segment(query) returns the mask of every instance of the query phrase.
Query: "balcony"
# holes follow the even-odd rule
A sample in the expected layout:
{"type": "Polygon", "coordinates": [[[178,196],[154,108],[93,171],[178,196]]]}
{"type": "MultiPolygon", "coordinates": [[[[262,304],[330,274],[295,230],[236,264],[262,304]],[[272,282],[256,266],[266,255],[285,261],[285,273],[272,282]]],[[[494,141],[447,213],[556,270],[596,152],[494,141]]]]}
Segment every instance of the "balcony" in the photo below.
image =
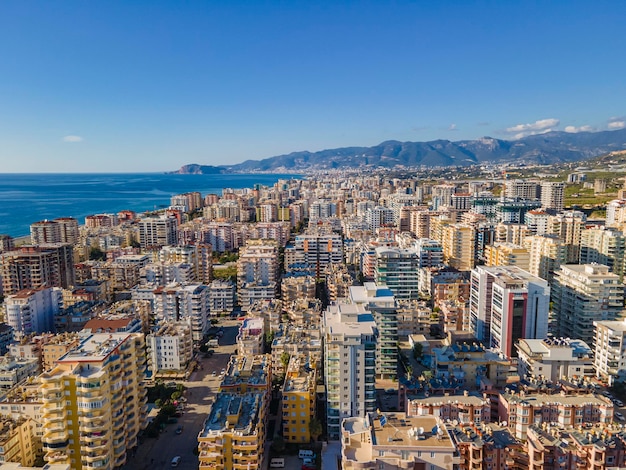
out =
{"type": "Polygon", "coordinates": [[[42,442],[43,446],[49,449],[58,449],[66,447],[69,443],[69,436],[67,430],[57,430],[59,431],[46,430],[43,435],[42,442]]]}
{"type": "Polygon", "coordinates": [[[50,464],[69,464],[70,460],[69,455],[65,452],[58,451],[50,451],[45,454],[45,460],[50,464]]]}

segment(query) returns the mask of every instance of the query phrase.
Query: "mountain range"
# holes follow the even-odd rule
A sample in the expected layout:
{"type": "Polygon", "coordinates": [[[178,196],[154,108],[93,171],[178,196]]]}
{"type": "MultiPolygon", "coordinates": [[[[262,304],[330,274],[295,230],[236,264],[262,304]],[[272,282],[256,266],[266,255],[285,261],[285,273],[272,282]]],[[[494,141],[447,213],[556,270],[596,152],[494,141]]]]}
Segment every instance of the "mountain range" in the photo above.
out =
{"type": "Polygon", "coordinates": [[[557,131],[524,137],[518,140],[511,141],[485,137],[474,140],[464,140],[460,141],[440,140],[425,142],[409,142],[387,141],[373,147],[348,147],[324,150],[315,152],[303,151],[257,160],[250,160],[234,165],[215,166],[194,164],[186,165],[172,173],[189,174],[242,173],[259,172],[302,172],[328,169],[369,168],[381,167],[390,168],[402,166],[407,167],[425,166],[430,167],[465,166],[486,163],[501,163],[550,164],[560,162],[576,161],[601,155],[613,151],[626,150],[626,129],[610,131],[569,133],[557,131]]]}

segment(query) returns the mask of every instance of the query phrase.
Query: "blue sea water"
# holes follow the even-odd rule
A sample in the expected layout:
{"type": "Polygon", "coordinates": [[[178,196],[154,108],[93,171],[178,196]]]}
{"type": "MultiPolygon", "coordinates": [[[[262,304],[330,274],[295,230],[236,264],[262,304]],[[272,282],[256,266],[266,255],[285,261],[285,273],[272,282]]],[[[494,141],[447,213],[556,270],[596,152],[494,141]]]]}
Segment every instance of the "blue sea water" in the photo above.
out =
{"type": "Polygon", "coordinates": [[[116,213],[122,210],[131,210],[141,212],[167,207],[172,195],[198,190],[203,196],[210,193],[222,194],[222,188],[238,189],[252,187],[256,184],[271,186],[280,179],[298,178],[298,175],[264,174],[192,175],[147,173],[145,174],[0,174],[0,234],[7,234],[15,237],[28,235],[30,224],[41,220],[62,217],[75,217],[82,225],[86,216],[99,213],[116,213]]]}

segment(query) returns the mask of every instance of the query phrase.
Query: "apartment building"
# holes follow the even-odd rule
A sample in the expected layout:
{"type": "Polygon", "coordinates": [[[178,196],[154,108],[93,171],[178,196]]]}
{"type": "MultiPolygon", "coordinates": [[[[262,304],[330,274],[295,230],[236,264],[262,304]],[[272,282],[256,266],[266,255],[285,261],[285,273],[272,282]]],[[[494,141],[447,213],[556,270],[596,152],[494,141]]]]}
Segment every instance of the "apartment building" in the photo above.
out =
{"type": "Polygon", "coordinates": [[[517,370],[512,360],[486,349],[478,343],[455,343],[451,345],[432,349],[432,367],[435,377],[447,380],[453,379],[462,387],[467,390],[475,390],[491,388],[501,389],[519,381],[517,370]]]}
{"type": "Polygon", "coordinates": [[[597,377],[612,386],[616,381],[623,382],[626,378],[626,320],[619,321],[594,321],[593,324],[595,328],[595,350],[594,363],[597,377]]]}
{"type": "Polygon", "coordinates": [[[292,302],[298,299],[315,299],[317,283],[313,276],[303,275],[298,276],[294,275],[287,275],[283,277],[281,284],[281,294],[283,302],[292,302]]]}
{"type": "Polygon", "coordinates": [[[77,470],[95,468],[103,470],[113,469],[126,463],[127,451],[137,445],[137,433],[146,426],[147,400],[142,382],[145,363],[143,334],[112,333],[91,335],[82,340],[79,346],[60,358],[53,369],[40,375],[40,391],[43,401],[42,407],[44,459],[50,464],[64,463],[77,470]]]}
{"type": "Polygon", "coordinates": [[[44,286],[49,287],[59,287],[68,288],[74,284],[74,267],[72,246],[68,244],[58,243],[56,244],[43,244],[35,246],[22,246],[12,251],[0,253],[0,274],[4,295],[12,295],[24,289],[31,289],[44,286]]]}
{"type": "Polygon", "coordinates": [[[148,361],[148,367],[155,378],[166,373],[175,373],[184,374],[188,367],[193,357],[193,342],[190,321],[167,322],[161,325],[157,331],[146,336],[146,346],[148,361]]]}
{"type": "Polygon", "coordinates": [[[625,269],[626,238],[622,232],[614,228],[596,227],[581,230],[580,247],[580,264],[590,264],[594,263],[608,266],[610,271],[618,275],[620,280],[623,281],[625,269]]]}
{"type": "Polygon", "coordinates": [[[33,289],[24,289],[12,295],[8,295],[4,301],[6,322],[13,328],[15,340],[19,340],[24,337],[35,333],[54,332],[54,315],[59,313],[62,305],[62,289],[58,287],[40,287],[33,289]]]}
{"type": "Polygon", "coordinates": [[[487,245],[485,248],[485,265],[490,266],[516,266],[528,272],[530,265],[530,255],[527,249],[519,245],[505,242],[498,242],[491,245],[487,245]]]}
{"type": "Polygon", "coordinates": [[[328,307],[323,316],[322,327],[324,338],[324,373],[327,390],[327,431],[329,439],[336,440],[340,438],[341,432],[340,422],[349,417],[365,417],[366,413],[376,410],[376,394],[375,390],[377,327],[372,314],[362,305],[345,303],[341,301],[328,307]]]}
{"type": "Polygon", "coordinates": [[[564,378],[574,378],[591,377],[595,373],[592,349],[584,341],[576,339],[550,337],[545,339],[520,339],[516,345],[518,361],[518,369],[520,377],[545,380],[556,382],[564,378]]]}
{"type": "Polygon", "coordinates": [[[547,423],[529,426],[527,433],[527,444],[525,448],[528,453],[528,470],[547,470],[555,468],[564,468],[582,470],[606,470],[623,468],[626,463],[626,444],[623,433],[611,425],[599,424],[598,425],[564,429],[547,423]]]}
{"type": "Polygon", "coordinates": [[[18,462],[25,466],[33,466],[37,457],[38,449],[34,433],[35,424],[30,418],[21,418],[17,420],[4,417],[0,419],[0,460],[3,469],[5,467],[4,462],[18,462]]]}
{"type": "Polygon", "coordinates": [[[608,267],[603,265],[589,264],[585,265],[563,265],[556,274],[552,286],[553,294],[552,298],[557,332],[557,336],[576,338],[592,344],[595,339],[593,322],[604,320],[617,320],[622,314],[624,302],[624,286],[620,283],[618,275],[609,272],[608,267]]]}
{"type": "Polygon", "coordinates": [[[541,181],[541,205],[543,209],[559,212],[563,210],[564,204],[564,188],[565,186],[563,182],[559,182],[541,181]]]}
{"type": "Polygon", "coordinates": [[[238,354],[241,355],[248,356],[262,354],[264,346],[264,322],[263,318],[246,318],[241,325],[236,339],[238,347],[238,354]]]}
{"type": "Polygon", "coordinates": [[[525,440],[530,426],[545,423],[556,423],[565,428],[580,426],[584,423],[598,423],[609,424],[613,422],[614,405],[607,397],[594,394],[572,395],[532,393],[528,394],[522,393],[505,392],[500,395],[498,408],[499,420],[508,422],[508,428],[517,439],[525,440]]]}
{"type": "Polygon", "coordinates": [[[259,354],[255,355],[243,355],[231,356],[223,377],[220,383],[220,392],[242,395],[248,393],[264,393],[269,400],[272,386],[272,371],[271,356],[268,354],[259,354]]]}
{"type": "Polygon", "coordinates": [[[244,310],[257,300],[276,298],[279,269],[278,246],[274,240],[249,240],[244,247],[240,249],[239,257],[237,263],[237,287],[238,301],[244,310]]]}
{"type": "Polygon", "coordinates": [[[312,368],[317,368],[321,364],[322,352],[322,346],[321,333],[319,327],[313,328],[298,327],[288,324],[284,324],[282,328],[276,335],[273,340],[271,353],[272,357],[272,372],[274,376],[285,375],[286,371],[282,359],[284,353],[288,353],[290,357],[295,357],[303,356],[308,358],[308,366],[312,368]]]}
{"type": "Polygon", "coordinates": [[[392,291],[394,296],[399,299],[417,299],[419,293],[417,288],[419,275],[419,261],[418,252],[414,248],[404,249],[392,247],[384,247],[382,246],[375,249],[376,257],[374,272],[374,279],[377,285],[385,285],[392,291]]]}
{"type": "Polygon", "coordinates": [[[139,242],[142,249],[168,246],[169,245],[176,245],[177,241],[177,232],[178,222],[175,217],[169,217],[164,216],[160,217],[150,217],[144,218],[139,221],[139,242]]]}
{"type": "Polygon", "coordinates": [[[477,469],[494,470],[498,469],[511,470],[527,470],[529,463],[528,455],[522,441],[513,437],[507,428],[496,423],[475,425],[471,424],[459,425],[448,425],[448,431],[459,452],[461,463],[458,470],[473,470],[477,469]]]}
{"type": "Polygon", "coordinates": [[[546,235],[544,236],[529,236],[524,238],[523,245],[529,252],[529,267],[528,271],[532,274],[550,282],[553,278],[554,274],[562,264],[566,264],[567,258],[567,247],[565,243],[555,235],[546,235]]]}
{"type": "Polygon", "coordinates": [[[172,284],[172,285],[155,289],[153,293],[153,311],[157,322],[166,321],[177,321],[189,319],[191,323],[192,336],[193,342],[198,342],[202,340],[205,333],[208,328],[209,306],[209,291],[207,286],[202,284],[182,285],[172,284]]]}
{"type": "Polygon", "coordinates": [[[265,432],[267,417],[268,400],[265,393],[252,392],[241,395],[228,393],[220,393],[216,395],[208,416],[198,436],[199,469],[224,470],[260,470],[263,459],[266,440],[265,432]]]}
{"type": "Polygon", "coordinates": [[[369,413],[365,416],[348,418],[343,421],[341,427],[341,468],[348,470],[354,469],[369,470],[394,470],[414,468],[445,470],[455,470],[461,463],[460,455],[443,421],[433,416],[406,417],[403,413],[386,414],[369,413]]]}
{"type": "Polygon", "coordinates": [[[365,282],[363,286],[354,286],[349,289],[351,302],[356,305],[362,305],[371,313],[375,321],[378,334],[376,344],[376,375],[381,378],[392,378],[397,376],[397,370],[398,354],[397,350],[398,336],[398,306],[393,292],[386,285],[377,285],[372,282],[365,282]]]}
{"type": "Polygon", "coordinates": [[[554,216],[549,217],[548,226],[548,233],[556,236],[565,243],[567,250],[567,263],[577,263],[579,259],[579,251],[581,239],[581,234],[585,226],[587,218],[585,213],[578,211],[566,211],[554,216]]]}
{"type": "Polygon", "coordinates": [[[230,281],[215,279],[209,285],[209,311],[211,316],[226,314],[230,313],[234,310],[236,298],[236,289],[234,284],[230,281]]]}
{"type": "Polygon", "coordinates": [[[447,422],[454,421],[462,425],[470,424],[479,425],[482,423],[489,423],[491,420],[491,398],[477,394],[471,394],[466,391],[461,394],[450,394],[446,396],[434,396],[422,398],[409,398],[406,409],[407,417],[430,415],[438,417],[447,422]]]}
{"type": "Polygon", "coordinates": [[[311,443],[310,422],[315,415],[316,395],[316,371],[315,366],[311,367],[306,356],[302,355],[294,355],[290,359],[285,376],[285,380],[282,391],[282,420],[283,436],[286,442],[297,443],[311,443]]]}
{"type": "Polygon", "coordinates": [[[504,185],[504,192],[506,197],[511,198],[517,198],[530,200],[534,200],[540,198],[540,186],[537,181],[519,180],[507,180],[504,185]]]}

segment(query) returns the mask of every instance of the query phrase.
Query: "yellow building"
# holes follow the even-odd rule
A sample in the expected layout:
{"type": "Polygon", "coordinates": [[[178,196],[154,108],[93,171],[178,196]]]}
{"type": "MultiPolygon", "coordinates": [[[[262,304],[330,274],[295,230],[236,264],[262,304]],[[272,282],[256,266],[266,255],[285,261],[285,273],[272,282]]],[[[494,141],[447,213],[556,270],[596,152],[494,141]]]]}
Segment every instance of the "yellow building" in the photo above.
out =
{"type": "Polygon", "coordinates": [[[263,458],[268,401],[264,393],[247,393],[243,395],[227,393],[219,393],[216,397],[209,414],[198,437],[199,461],[199,469],[226,470],[259,470],[263,458]]]}
{"type": "Polygon", "coordinates": [[[506,243],[497,243],[485,246],[485,250],[486,266],[517,266],[526,271],[529,269],[530,256],[527,249],[519,245],[504,242],[506,243]]]}
{"type": "Polygon", "coordinates": [[[443,248],[444,258],[448,265],[459,270],[466,271],[471,270],[475,265],[475,231],[473,227],[463,224],[450,224],[442,226],[441,237],[439,240],[443,248]]]}
{"type": "Polygon", "coordinates": [[[282,394],[282,402],[283,438],[288,443],[307,443],[311,442],[310,422],[315,413],[315,400],[316,374],[315,367],[307,367],[305,355],[291,357],[289,362],[282,394]]]}
{"type": "Polygon", "coordinates": [[[127,450],[137,445],[137,433],[146,426],[147,398],[143,384],[145,365],[144,340],[142,334],[114,333],[110,334],[94,334],[87,337],[75,348],[60,358],[53,369],[40,375],[40,390],[42,397],[43,444],[44,458],[49,464],[66,463],[76,470],[97,468],[101,470],[113,469],[125,463],[127,450]]]}
{"type": "Polygon", "coordinates": [[[37,447],[34,441],[34,431],[35,423],[30,419],[22,419],[16,420],[5,418],[0,419],[0,462],[19,462],[26,466],[30,466],[34,465],[37,447]]]}

